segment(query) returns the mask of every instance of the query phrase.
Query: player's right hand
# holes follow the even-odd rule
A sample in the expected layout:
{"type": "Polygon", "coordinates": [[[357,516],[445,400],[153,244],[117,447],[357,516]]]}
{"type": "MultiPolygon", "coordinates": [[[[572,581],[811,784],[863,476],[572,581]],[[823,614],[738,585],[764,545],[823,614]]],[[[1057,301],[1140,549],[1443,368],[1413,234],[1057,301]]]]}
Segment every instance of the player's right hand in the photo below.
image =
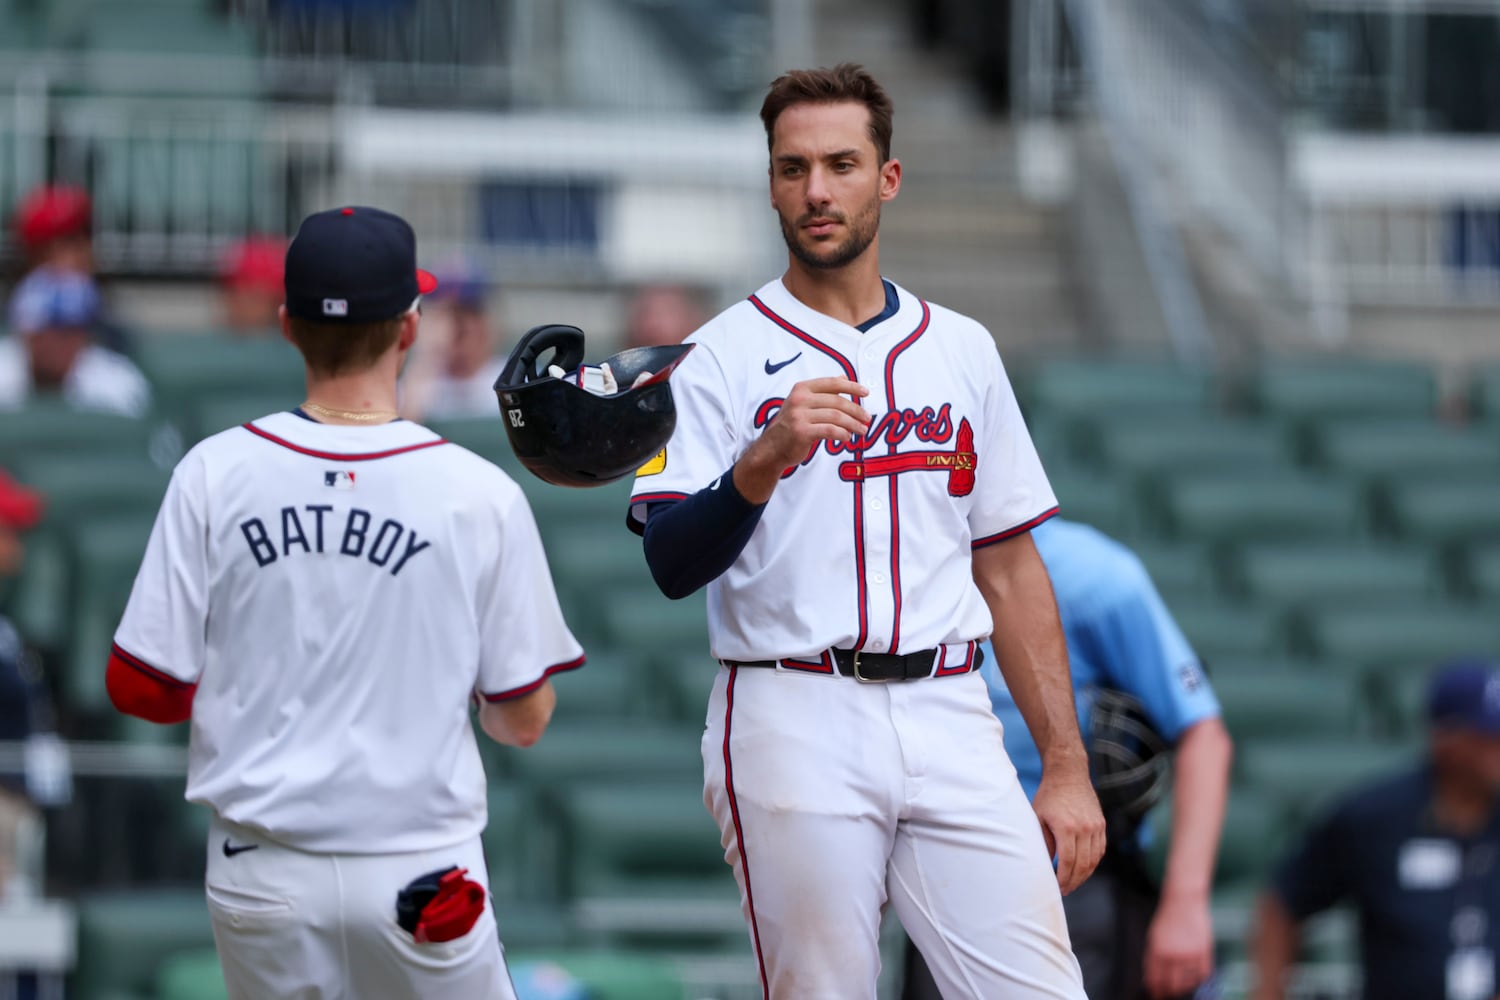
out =
{"type": "Polygon", "coordinates": [[[806,459],[811,450],[824,440],[847,442],[868,428],[871,416],[857,400],[869,394],[869,388],[843,377],[824,377],[796,383],[775,416],[762,433],[760,441],[768,456],[789,468],[806,459]]]}
{"type": "Polygon", "coordinates": [[[1043,778],[1032,804],[1040,823],[1048,851],[1056,860],[1059,887],[1064,895],[1069,894],[1086,880],[1102,858],[1105,846],[1105,824],[1096,794],[1089,780],[1086,767],[1069,769],[1054,768],[1050,773],[1044,766],[1043,778]]]}

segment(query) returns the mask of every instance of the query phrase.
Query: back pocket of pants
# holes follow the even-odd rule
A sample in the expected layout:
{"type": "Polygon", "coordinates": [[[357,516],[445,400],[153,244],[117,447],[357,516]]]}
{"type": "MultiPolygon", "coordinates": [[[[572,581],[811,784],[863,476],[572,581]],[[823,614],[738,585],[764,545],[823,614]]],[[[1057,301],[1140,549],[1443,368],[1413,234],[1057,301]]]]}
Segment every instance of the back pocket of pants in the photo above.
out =
{"type": "Polygon", "coordinates": [[[205,890],[210,911],[215,918],[231,928],[273,927],[288,922],[294,910],[289,901],[267,894],[262,894],[240,888],[208,884],[205,890]]]}

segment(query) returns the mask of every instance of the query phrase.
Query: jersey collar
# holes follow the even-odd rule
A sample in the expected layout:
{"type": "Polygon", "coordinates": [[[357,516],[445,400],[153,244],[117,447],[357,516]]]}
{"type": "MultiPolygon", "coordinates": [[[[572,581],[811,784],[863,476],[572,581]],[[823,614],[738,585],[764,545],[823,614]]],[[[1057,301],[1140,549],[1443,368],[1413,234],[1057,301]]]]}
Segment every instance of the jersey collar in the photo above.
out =
{"type": "Polygon", "coordinates": [[[756,297],[784,320],[814,336],[845,345],[850,341],[865,343],[891,336],[905,336],[921,321],[922,309],[918,298],[888,279],[887,297],[894,290],[898,307],[888,315],[884,314],[866,332],[819,312],[804,304],[789,292],[779,277],[757,290],[756,297]]]}

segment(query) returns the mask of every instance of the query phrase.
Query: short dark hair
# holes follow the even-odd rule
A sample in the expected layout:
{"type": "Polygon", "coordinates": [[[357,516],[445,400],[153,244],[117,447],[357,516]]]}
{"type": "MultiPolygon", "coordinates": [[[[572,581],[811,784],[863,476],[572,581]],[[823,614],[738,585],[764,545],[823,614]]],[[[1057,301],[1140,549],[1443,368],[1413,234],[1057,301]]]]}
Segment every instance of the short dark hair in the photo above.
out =
{"type": "Polygon", "coordinates": [[[775,123],[783,111],[795,105],[811,103],[831,104],[847,102],[863,104],[870,114],[869,132],[882,164],[890,158],[893,109],[892,101],[880,85],[862,66],[852,63],[843,63],[831,68],[789,71],[774,80],[759,112],[767,134],[768,149],[772,146],[775,123]]]}
{"type": "Polygon", "coordinates": [[[398,340],[405,314],[364,324],[319,323],[293,316],[288,317],[291,338],[312,373],[319,376],[328,377],[368,370],[398,340]]]}

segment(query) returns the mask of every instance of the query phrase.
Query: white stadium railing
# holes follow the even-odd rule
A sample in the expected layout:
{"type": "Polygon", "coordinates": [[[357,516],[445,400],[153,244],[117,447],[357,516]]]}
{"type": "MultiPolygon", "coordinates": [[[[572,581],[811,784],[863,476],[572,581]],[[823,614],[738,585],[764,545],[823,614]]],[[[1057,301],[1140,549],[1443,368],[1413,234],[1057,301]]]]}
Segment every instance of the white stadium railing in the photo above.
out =
{"type": "MultiPolygon", "coordinates": [[[[1368,305],[1425,308],[1500,306],[1500,135],[1451,136],[1331,132],[1315,112],[1298,114],[1264,65],[1229,53],[1195,22],[1185,3],[1116,3],[1097,0],[1031,0],[1017,5],[1036,22],[1047,23],[1046,12],[1060,6],[1081,23],[1083,73],[1101,85],[1091,91],[1091,107],[1106,129],[1126,138],[1149,166],[1145,188],[1156,195],[1157,216],[1182,232],[1211,231],[1305,311],[1307,331],[1330,342],[1346,334],[1351,307],[1368,305]]],[[[1306,9],[1397,16],[1423,12],[1482,17],[1484,31],[1500,29],[1500,13],[1493,4],[1442,0],[1307,0],[1306,9]]],[[[1055,34],[1031,28],[1017,86],[1029,113],[1044,113],[1067,80],[1043,46],[1055,46],[1055,34]]]]}

